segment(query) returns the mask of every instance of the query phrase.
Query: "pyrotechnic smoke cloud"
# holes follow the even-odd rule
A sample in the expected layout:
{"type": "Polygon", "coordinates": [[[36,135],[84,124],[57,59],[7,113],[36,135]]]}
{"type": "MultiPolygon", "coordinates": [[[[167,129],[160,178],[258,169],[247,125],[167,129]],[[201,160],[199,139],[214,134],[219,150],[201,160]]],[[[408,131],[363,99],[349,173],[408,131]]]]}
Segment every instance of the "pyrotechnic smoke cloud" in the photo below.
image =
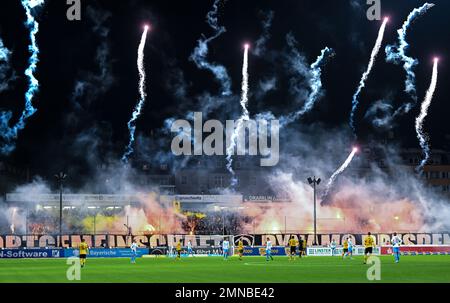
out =
{"type": "Polygon", "coordinates": [[[139,83],[139,89],[140,99],[133,112],[131,120],[128,123],[128,127],[130,135],[129,143],[123,156],[121,160],[125,163],[128,163],[129,157],[134,151],[133,145],[135,140],[135,136],[136,126],[135,124],[141,113],[147,97],[146,90],[146,74],[144,62],[144,53],[147,36],[149,30],[149,26],[145,25],[144,29],[138,49],[138,57],[137,64],[140,78],[139,83]]]}
{"type": "Polygon", "coordinates": [[[86,11],[89,21],[93,23],[93,31],[101,40],[101,41],[96,51],[95,62],[98,67],[98,73],[90,72],[92,71],[82,73],[80,78],[76,81],[71,100],[73,102],[76,109],[81,109],[86,106],[88,106],[101,95],[108,91],[114,83],[114,79],[111,65],[110,48],[108,37],[110,32],[109,28],[106,26],[106,22],[111,18],[112,14],[89,6],[86,11]]]}
{"type": "Polygon", "coordinates": [[[355,122],[354,120],[357,108],[359,104],[359,97],[362,90],[365,86],[366,81],[372,70],[377,56],[381,47],[383,39],[386,26],[389,19],[385,18],[379,30],[377,39],[374,47],[371,54],[370,58],[369,63],[366,70],[363,74],[358,87],[353,97],[352,102],[352,108],[350,116],[350,126],[354,133],[356,133],[355,122]]]}
{"type": "Polygon", "coordinates": [[[409,49],[409,45],[406,39],[407,33],[409,28],[414,21],[434,6],[434,4],[426,3],[419,8],[415,8],[409,15],[407,19],[403,24],[401,28],[397,31],[398,35],[398,44],[394,45],[387,45],[385,49],[386,55],[386,61],[398,64],[403,63],[403,67],[406,73],[405,86],[405,92],[410,95],[414,102],[412,103],[405,103],[396,111],[395,115],[406,113],[408,113],[416,103],[417,99],[414,68],[419,64],[418,60],[408,56],[406,53],[409,49]]]}
{"type": "Polygon", "coordinates": [[[207,22],[214,31],[213,37],[206,38],[204,37],[198,40],[198,46],[194,50],[190,57],[190,59],[196,64],[199,69],[205,69],[211,71],[214,75],[216,79],[221,86],[221,92],[223,96],[227,96],[231,95],[231,80],[225,67],[216,63],[212,63],[207,61],[207,56],[209,51],[208,46],[209,43],[217,38],[221,35],[226,32],[225,27],[218,25],[218,20],[217,13],[218,15],[219,5],[221,0],[215,0],[212,10],[208,12],[207,17],[207,22]]]}
{"type": "Polygon", "coordinates": [[[260,56],[264,53],[266,52],[266,45],[267,41],[271,38],[270,32],[270,28],[271,28],[274,16],[274,12],[272,11],[268,11],[270,12],[259,12],[264,16],[264,20],[262,21],[263,31],[263,32],[256,42],[255,44],[255,48],[253,49],[252,54],[256,56],[260,56]]]}
{"type": "Polygon", "coordinates": [[[426,94],[425,98],[421,106],[421,111],[419,115],[416,119],[415,126],[418,139],[421,147],[423,151],[424,157],[417,169],[422,172],[424,167],[428,161],[430,156],[430,148],[428,140],[428,135],[424,132],[423,128],[423,124],[428,114],[428,111],[432,101],[437,84],[438,70],[438,62],[439,62],[438,58],[434,58],[434,62],[431,82],[426,94]]]}
{"type": "Polygon", "coordinates": [[[364,117],[367,120],[371,121],[372,125],[376,128],[381,128],[388,129],[393,127],[393,107],[389,100],[383,99],[384,100],[379,100],[373,103],[366,113],[364,117]]]}
{"type": "Polygon", "coordinates": [[[15,148],[15,144],[13,141],[18,137],[18,132],[24,129],[26,125],[26,121],[36,112],[36,108],[33,105],[33,100],[39,88],[39,82],[35,77],[34,72],[36,71],[39,60],[38,53],[39,55],[39,48],[37,44],[36,36],[39,30],[39,24],[36,20],[34,15],[35,11],[35,8],[42,6],[45,1],[43,0],[22,0],[21,3],[26,12],[26,25],[30,31],[30,39],[31,43],[29,46],[29,50],[31,55],[29,59],[29,65],[24,74],[28,77],[29,84],[28,89],[25,94],[25,107],[17,123],[13,127],[9,127],[9,123],[12,116],[12,112],[0,112],[0,135],[2,139],[2,146],[0,146],[0,153],[5,154],[10,154],[15,148]]]}
{"type": "MultiPolygon", "coordinates": [[[[310,67],[310,72],[309,84],[311,91],[303,107],[299,110],[295,112],[290,114],[286,117],[281,117],[280,122],[281,126],[285,126],[295,121],[305,114],[309,112],[314,106],[320,97],[322,92],[322,82],[321,78],[322,70],[322,66],[326,60],[334,55],[334,51],[326,46],[321,52],[314,63],[310,67]]],[[[298,68],[303,65],[299,61],[295,61],[295,65],[299,67],[295,68],[301,73],[304,73],[303,68],[298,68]]],[[[300,54],[297,54],[296,58],[300,58],[300,54]]]]}
{"type": "MultiPolygon", "coordinates": [[[[450,209],[446,203],[448,198],[425,186],[420,178],[411,173],[410,167],[404,165],[404,160],[400,156],[401,149],[396,145],[386,146],[381,143],[372,142],[365,145],[359,156],[353,158],[352,165],[348,166],[345,174],[340,174],[333,184],[325,203],[319,198],[318,219],[318,231],[324,233],[337,232],[341,233],[350,232],[356,233],[367,232],[429,232],[435,230],[445,230],[450,227],[446,216],[450,215],[450,209]]],[[[290,141],[288,148],[284,150],[280,156],[282,162],[272,174],[267,173],[267,190],[262,189],[260,184],[256,192],[263,196],[276,194],[282,197],[287,196],[291,202],[255,203],[245,203],[243,213],[249,217],[242,223],[246,232],[269,233],[286,231],[308,233],[312,233],[313,189],[307,183],[306,178],[314,175],[322,178],[333,174],[337,159],[343,156],[338,151],[348,148],[349,133],[342,130],[322,130],[323,124],[303,125],[300,132],[286,129],[286,135],[290,141]]],[[[321,183],[317,188],[320,198],[326,189],[326,183],[321,183]]]]}
{"type": "Polygon", "coordinates": [[[0,93],[1,93],[9,88],[9,85],[11,81],[15,79],[15,75],[14,70],[13,72],[10,65],[11,51],[7,48],[6,48],[0,36],[0,93]]]}

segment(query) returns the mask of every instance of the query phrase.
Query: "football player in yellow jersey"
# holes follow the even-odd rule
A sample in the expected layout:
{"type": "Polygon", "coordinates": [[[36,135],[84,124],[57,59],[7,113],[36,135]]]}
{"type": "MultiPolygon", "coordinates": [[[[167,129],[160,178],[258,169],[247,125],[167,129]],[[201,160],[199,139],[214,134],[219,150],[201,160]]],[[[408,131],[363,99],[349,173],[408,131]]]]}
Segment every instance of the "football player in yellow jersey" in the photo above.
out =
{"type": "Polygon", "coordinates": [[[300,242],[302,245],[301,251],[300,254],[305,257],[307,256],[306,251],[307,253],[307,238],[303,239],[300,236],[300,242]]]}
{"type": "Polygon", "coordinates": [[[347,238],[345,238],[343,243],[343,247],[342,258],[346,257],[348,254],[348,242],[347,238]]]}
{"type": "Polygon", "coordinates": [[[82,239],[80,244],[79,245],[79,255],[81,267],[84,267],[86,263],[86,259],[88,252],[89,248],[85,241],[85,239],[82,239]]]}
{"type": "Polygon", "coordinates": [[[370,232],[368,232],[368,236],[365,238],[364,243],[365,250],[364,255],[364,264],[368,263],[367,262],[368,257],[373,253],[373,249],[375,246],[375,242],[370,232]]]}
{"type": "Polygon", "coordinates": [[[176,259],[181,259],[181,251],[182,247],[181,244],[181,240],[179,240],[176,246],[177,255],[176,259]]]}
{"type": "Polygon", "coordinates": [[[238,248],[239,260],[242,260],[244,248],[243,243],[241,238],[238,242],[238,248]]]}
{"type": "Polygon", "coordinates": [[[291,237],[288,244],[289,244],[290,249],[289,260],[291,260],[295,259],[296,254],[296,250],[297,242],[294,238],[294,236],[291,236],[291,237]]]}

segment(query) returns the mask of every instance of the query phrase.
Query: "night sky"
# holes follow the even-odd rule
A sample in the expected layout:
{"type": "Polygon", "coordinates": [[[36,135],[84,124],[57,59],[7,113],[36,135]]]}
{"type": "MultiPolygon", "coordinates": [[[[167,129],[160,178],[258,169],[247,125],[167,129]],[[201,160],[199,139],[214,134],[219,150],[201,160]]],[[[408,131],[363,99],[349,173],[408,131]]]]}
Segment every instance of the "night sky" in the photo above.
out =
{"type": "MultiPolygon", "coordinates": [[[[58,170],[76,166],[82,170],[88,165],[85,159],[93,148],[106,157],[119,159],[128,141],[127,123],[138,99],[136,57],[143,24],[150,23],[153,27],[148,37],[146,51],[147,90],[148,98],[142,115],[137,124],[137,134],[141,137],[139,144],[152,143],[152,133],[160,134],[165,120],[172,117],[182,118],[187,112],[199,110],[198,95],[207,92],[218,95],[219,86],[210,72],[198,69],[189,58],[202,34],[209,36],[212,32],[204,18],[212,6],[213,0],[189,1],[106,1],[83,0],[82,20],[70,22],[66,19],[67,1],[49,0],[39,15],[40,30],[37,39],[40,49],[38,69],[36,75],[40,82],[40,90],[34,101],[37,112],[27,123],[25,130],[20,132],[15,151],[10,156],[2,156],[1,160],[22,167],[29,167],[34,174],[51,176],[58,170]],[[106,40],[107,74],[102,74],[95,56],[99,45],[106,40]],[[75,83],[91,78],[91,85],[83,96],[74,102],[73,95],[75,83]],[[109,14],[101,26],[109,31],[105,40],[95,30],[95,21],[109,14]],[[186,88],[184,98],[179,98],[173,91],[177,84],[186,88]],[[88,15],[88,9],[97,14],[94,20],[88,15]],[[83,137],[96,138],[95,143],[83,137]]],[[[298,49],[310,65],[325,46],[332,47],[337,54],[323,69],[322,80],[325,95],[310,113],[303,118],[299,124],[320,123],[322,128],[347,128],[352,97],[363,71],[366,67],[381,21],[369,21],[366,17],[367,6],[363,0],[318,1],[308,0],[268,0],[248,1],[228,0],[219,8],[219,24],[225,26],[228,31],[210,44],[209,60],[225,65],[232,80],[233,94],[240,95],[242,48],[244,42],[254,43],[262,34],[262,21],[269,10],[275,13],[265,54],[259,57],[250,55],[250,89],[255,95],[258,82],[271,77],[277,77],[277,89],[260,98],[250,97],[249,108],[251,115],[270,110],[275,114],[284,114],[302,105],[289,92],[289,80],[285,65],[275,54],[286,51],[286,36],[290,31],[298,42],[298,49]]],[[[450,44],[450,1],[435,0],[436,6],[414,24],[408,33],[409,55],[421,61],[416,70],[419,103],[423,99],[431,77],[433,56],[440,56],[438,86],[425,126],[434,148],[445,147],[448,128],[450,86],[448,85],[450,44]]],[[[375,130],[364,116],[369,107],[377,100],[390,96],[396,107],[408,98],[403,89],[405,75],[402,67],[385,62],[384,46],[397,42],[397,31],[412,9],[420,6],[425,2],[412,0],[394,1],[382,0],[382,15],[390,17],[381,51],[361,97],[357,117],[358,135],[361,141],[375,134],[382,136],[383,130],[375,130]]],[[[5,92],[0,93],[0,110],[13,110],[15,121],[23,109],[27,80],[22,73],[27,68],[29,36],[28,29],[24,26],[25,14],[19,0],[9,0],[4,2],[0,11],[0,35],[6,47],[13,52],[11,64],[18,77],[5,92]]],[[[419,112],[417,106],[411,113],[395,121],[392,129],[404,147],[418,147],[413,121],[419,112]]],[[[237,119],[239,115],[239,102],[226,104],[228,119],[237,119]]],[[[170,144],[159,148],[169,153],[170,144]]],[[[210,116],[222,117],[223,110],[210,116]]]]}

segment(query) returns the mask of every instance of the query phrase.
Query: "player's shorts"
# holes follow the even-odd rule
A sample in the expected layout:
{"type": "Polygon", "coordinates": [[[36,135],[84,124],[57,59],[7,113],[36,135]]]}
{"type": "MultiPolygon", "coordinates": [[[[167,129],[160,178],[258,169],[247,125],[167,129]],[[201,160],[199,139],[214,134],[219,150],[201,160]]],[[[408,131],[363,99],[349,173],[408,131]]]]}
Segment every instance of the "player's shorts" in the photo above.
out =
{"type": "Polygon", "coordinates": [[[271,254],[271,249],[266,249],[266,254],[270,254],[269,255],[271,254]]]}
{"type": "Polygon", "coordinates": [[[228,249],[223,249],[223,253],[226,254],[228,254],[228,249]]]}
{"type": "Polygon", "coordinates": [[[86,259],[87,255],[85,254],[80,254],[79,257],[81,259],[86,259]]]}
{"type": "Polygon", "coordinates": [[[181,255],[181,250],[177,250],[177,254],[180,255],[181,255]]]}
{"type": "Polygon", "coordinates": [[[372,254],[373,250],[373,248],[372,247],[368,247],[366,248],[365,249],[365,254],[372,254]]]}
{"type": "Polygon", "coordinates": [[[238,249],[238,253],[243,254],[244,250],[242,249],[238,249]]]}
{"type": "Polygon", "coordinates": [[[400,251],[400,247],[393,247],[393,252],[395,253],[399,253],[400,251]]]}
{"type": "Polygon", "coordinates": [[[296,247],[295,246],[291,246],[290,248],[290,252],[291,254],[295,254],[296,252],[296,247]]]}
{"type": "Polygon", "coordinates": [[[349,251],[349,249],[348,248],[344,248],[343,251],[344,253],[348,253],[349,251]]]}
{"type": "Polygon", "coordinates": [[[354,248],[350,247],[348,248],[348,252],[352,253],[353,249],[354,248]]]}

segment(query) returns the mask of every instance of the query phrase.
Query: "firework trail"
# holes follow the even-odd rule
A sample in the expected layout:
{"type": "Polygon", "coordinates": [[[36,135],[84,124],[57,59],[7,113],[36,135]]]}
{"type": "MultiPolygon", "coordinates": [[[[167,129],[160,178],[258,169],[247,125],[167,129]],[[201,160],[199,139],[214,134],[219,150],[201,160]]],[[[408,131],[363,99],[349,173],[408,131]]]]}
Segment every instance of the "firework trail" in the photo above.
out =
{"type": "Polygon", "coordinates": [[[215,0],[213,5],[213,9],[208,13],[206,19],[208,24],[214,31],[214,35],[208,38],[203,37],[203,38],[198,40],[198,46],[194,50],[189,59],[194,62],[199,69],[203,69],[211,71],[214,75],[216,79],[221,85],[222,95],[227,96],[231,95],[231,80],[225,67],[221,65],[215,63],[211,63],[206,60],[209,51],[208,46],[209,43],[221,35],[226,32],[225,27],[218,25],[218,12],[220,0],[215,0]]]}
{"type": "Polygon", "coordinates": [[[358,151],[358,148],[354,147],[352,151],[348,157],[345,161],[339,168],[340,169],[336,170],[330,178],[326,186],[326,188],[325,192],[322,196],[322,201],[327,197],[337,177],[345,171],[352,161],[358,151]]]}
{"type": "Polygon", "coordinates": [[[420,145],[423,151],[424,157],[417,169],[420,172],[422,172],[424,167],[428,161],[430,156],[430,147],[428,141],[428,135],[424,132],[423,128],[423,124],[428,114],[428,110],[431,104],[435,90],[436,90],[438,73],[438,65],[439,59],[435,57],[434,61],[432,77],[430,86],[427,91],[425,98],[421,106],[421,111],[419,115],[416,119],[415,125],[417,136],[419,140],[420,145]]]}
{"type": "Polygon", "coordinates": [[[24,129],[26,125],[26,120],[32,116],[36,111],[33,105],[33,99],[39,88],[39,81],[35,78],[34,73],[36,71],[39,60],[38,53],[39,55],[39,48],[37,44],[36,37],[39,30],[39,25],[33,14],[33,10],[38,7],[43,5],[45,1],[43,0],[22,0],[21,3],[26,12],[26,25],[30,31],[30,41],[29,50],[31,55],[29,59],[29,65],[24,74],[28,77],[29,86],[25,94],[25,108],[17,123],[13,127],[9,128],[9,122],[12,117],[12,112],[0,112],[0,135],[5,143],[0,148],[0,153],[5,154],[9,154],[14,150],[15,145],[12,141],[17,138],[19,131],[24,129]]]}
{"type": "Polygon", "coordinates": [[[138,54],[137,65],[139,73],[140,80],[139,81],[139,89],[140,99],[133,112],[131,120],[128,123],[128,127],[130,135],[129,143],[123,156],[122,160],[125,164],[129,162],[129,157],[134,151],[133,146],[135,139],[136,121],[140,116],[147,97],[145,90],[146,86],[146,75],[144,61],[144,52],[147,36],[150,27],[146,25],[143,32],[139,46],[138,50],[138,54]]]}
{"type": "Polygon", "coordinates": [[[15,224],[16,218],[17,208],[13,208],[12,211],[11,219],[10,230],[13,235],[15,232],[15,224]]]}
{"type": "Polygon", "coordinates": [[[237,125],[231,137],[230,144],[227,148],[226,152],[227,156],[227,164],[226,166],[228,170],[232,175],[231,187],[234,188],[237,184],[237,179],[234,171],[232,167],[232,156],[234,152],[236,145],[237,137],[243,125],[244,121],[248,121],[250,119],[248,109],[247,110],[249,88],[248,81],[249,77],[248,70],[248,58],[249,46],[247,43],[245,46],[243,62],[242,73],[242,80],[241,91],[242,89],[240,104],[242,108],[242,112],[241,116],[237,122],[237,125]]]}
{"type": "Polygon", "coordinates": [[[365,83],[372,70],[377,56],[381,47],[387,22],[390,20],[388,18],[384,18],[384,20],[379,30],[377,39],[374,47],[372,51],[369,63],[366,70],[363,74],[358,87],[353,97],[352,102],[352,108],[350,118],[350,126],[355,134],[356,132],[354,122],[354,118],[356,110],[358,106],[359,102],[358,98],[362,90],[365,86],[365,83]]]}
{"type": "Polygon", "coordinates": [[[335,55],[333,49],[325,47],[314,63],[310,67],[311,78],[309,79],[309,83],[311,90],[309,96],[302,109],[285,117],[280,120],[280,125],[284,126],[295,121],[302,116],[311,110],[320,96],[322,87],[321,75],[322,71],[322,66],[325,60],[335,55]]]}
{"type": "Polygon", "coordinates": [[[432,8],[435,4],[426,3],[419,8],[415,8],[409,15],[407,19],[403,24],[402,28],[397,31],[398,35],[398,45],[389,45],[385,47],[386,57],[386,61],[396,64],[403,63],[403,67],[406,73],[405,86],[405,92],[411,96],[414,102],[415,103],[407,103],[400,107],[397,113],[408,113],[417,101],[417,97],[415,83],[415,76],[414,69],[419,62],[415,59],[406,55],[409,45],[406,39],[407,32],[411,24],[418,18],[432,8]]]}

